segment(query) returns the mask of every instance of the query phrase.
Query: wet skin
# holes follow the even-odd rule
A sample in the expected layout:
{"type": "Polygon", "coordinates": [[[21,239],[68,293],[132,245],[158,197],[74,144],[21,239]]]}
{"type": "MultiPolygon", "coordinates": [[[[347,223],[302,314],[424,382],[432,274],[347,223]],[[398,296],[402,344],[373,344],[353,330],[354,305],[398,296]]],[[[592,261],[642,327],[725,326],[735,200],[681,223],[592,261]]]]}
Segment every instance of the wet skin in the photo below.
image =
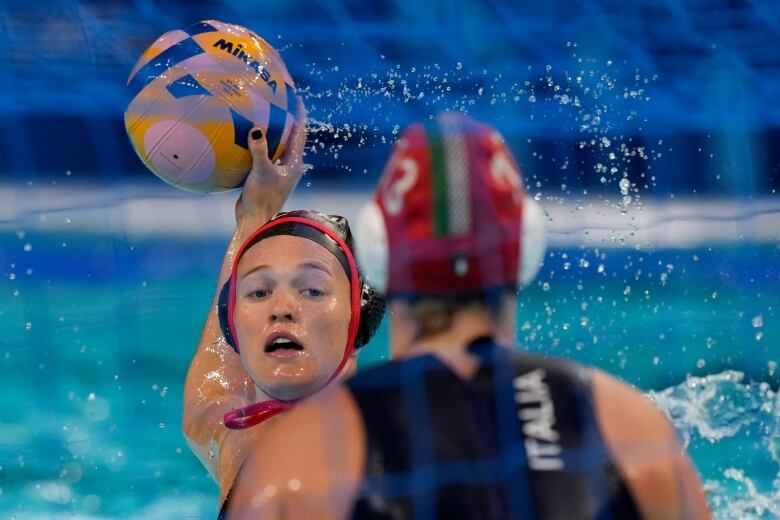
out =
{"type": "MultiPolygon", "coordinates": [[[[349,280],[337,259],[325,248],[308,239],[292,236],[275,236],[266,239],[246,251],[238,264],[236,301],[234,319],[241,357],[244,367],[255,382],[261,395],[284,400],[300,398],[321,389],[336,369],[342,358],[346,344],[351,313],[349,280]]],[[[345,371],[350,372],[355,359],[351,357],[345,371]]]]}

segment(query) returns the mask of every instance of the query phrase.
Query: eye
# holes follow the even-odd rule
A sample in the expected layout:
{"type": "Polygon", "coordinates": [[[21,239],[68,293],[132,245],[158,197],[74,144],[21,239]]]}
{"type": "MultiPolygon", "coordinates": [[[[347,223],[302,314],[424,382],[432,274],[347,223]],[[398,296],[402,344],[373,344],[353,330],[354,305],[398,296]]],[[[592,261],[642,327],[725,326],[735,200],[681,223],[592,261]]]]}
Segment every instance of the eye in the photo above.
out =
{"type": "Polygon", "coordinates": [[[251,298],[256,299],[261,299],[266,297],[270,295],[271,291],[268,289],[257,289],[252,291],[247,295],[251,298]]]}
{"type": "Polygon", "coordinates": [[[314,288],[306,288],[301,291],[301,293],[305,296],[316,298],[316,297],[320,297],[324,295],[324,292],[318,289],[314,288]]]}

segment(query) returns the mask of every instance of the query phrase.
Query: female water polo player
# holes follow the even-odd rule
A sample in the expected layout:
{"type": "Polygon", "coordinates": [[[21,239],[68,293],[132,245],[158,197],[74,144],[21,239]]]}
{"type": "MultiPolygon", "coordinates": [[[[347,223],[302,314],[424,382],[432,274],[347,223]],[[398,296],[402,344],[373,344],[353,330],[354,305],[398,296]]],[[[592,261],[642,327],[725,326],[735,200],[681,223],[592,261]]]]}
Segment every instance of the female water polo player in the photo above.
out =
{"type": "Polygon", "coordinates": [[[353,372],[355,349],[367,343],[380,321],[385,305],[362,281],[352,252],[352,238],[345,219],[307,211],[282,213],[269,220],[270,216],[279,209],[300,177],[305,136],[305,110],[299,100],[298,116],[289,149],[280,165],[270,163],[262,133],[254,129],[249,136],[254,165],[236,207],[237,226],[224,260],[214,307],[210,312],[185,383],[183,428],[190,445],[219,484],[222,498],[227,492],[249,445],[261,441],[256,426],[292,406],[296,401],[318,391],[333,380],[353,372]]]}
{"type": "Polygon", "coordinates": [[[429,130],[415,124],[401,135],[377,188],[376,196],[360,217],[357,237],[369,278],[390,297],[391,348],[395,361],[358,374],[341,386],[320,393],[275,424],[243,465],[226,507],[230,518],[361,519],[705,519],[709,514],[701,484],[668,419],[636,390],[597,370],[560,359],[532,355],[513,348],[516,317],[515,289],[533,278],[544,255],[541,209],[524,191],[521,175],[498,132],[463,116],[444,115],[429,130]]]}

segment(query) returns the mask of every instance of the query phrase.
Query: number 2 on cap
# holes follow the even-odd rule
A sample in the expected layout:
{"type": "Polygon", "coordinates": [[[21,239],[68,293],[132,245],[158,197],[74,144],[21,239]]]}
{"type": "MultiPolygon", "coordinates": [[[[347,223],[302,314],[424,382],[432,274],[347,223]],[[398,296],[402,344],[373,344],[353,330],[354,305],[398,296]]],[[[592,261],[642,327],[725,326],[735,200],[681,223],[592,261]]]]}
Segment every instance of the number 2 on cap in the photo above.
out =
{"type": "Polygon", "coordinates": [[[401,159],[396,165],[396,160],[391,164],[391,168],[398,167],[401,171],[401,175],[394,178],[392,177],[383,190],[383,204],[388,214],[395,215],[400,214],[403,208],[405,195],[415,184],[418,177],[419,167],[416,161],[408,157],[401,159]]]}

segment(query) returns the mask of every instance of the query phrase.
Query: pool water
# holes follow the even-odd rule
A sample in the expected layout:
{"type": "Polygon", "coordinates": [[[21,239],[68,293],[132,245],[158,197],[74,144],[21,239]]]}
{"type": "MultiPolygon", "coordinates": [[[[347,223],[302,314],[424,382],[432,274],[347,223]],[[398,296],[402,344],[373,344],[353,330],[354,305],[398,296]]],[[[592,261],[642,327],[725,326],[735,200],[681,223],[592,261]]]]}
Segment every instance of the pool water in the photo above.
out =
{"type": "MultiPolygon", "coordinates": [[[[225,242],[213,239],[140,240],[83,234],[60,235],[19,233],[1,235],[0,336],[0,514],[2,518],[215,518],[218,489],[190,451],[181,433],[180,418],[183,380],[210,302],[225,242]]],[[[537,282],[519,296],[518,339],[529,350],[565,356],[603,368],[642,388],[671,415],[705,481],[717,518],[780,518],[780,401],[777,397],[780,326],[780,249],[776,245],[640,252],[632,249],[553,249],[537,282]]],[[[386,359],[386,326],[360,356],[363,366],[386,359]]]]}

